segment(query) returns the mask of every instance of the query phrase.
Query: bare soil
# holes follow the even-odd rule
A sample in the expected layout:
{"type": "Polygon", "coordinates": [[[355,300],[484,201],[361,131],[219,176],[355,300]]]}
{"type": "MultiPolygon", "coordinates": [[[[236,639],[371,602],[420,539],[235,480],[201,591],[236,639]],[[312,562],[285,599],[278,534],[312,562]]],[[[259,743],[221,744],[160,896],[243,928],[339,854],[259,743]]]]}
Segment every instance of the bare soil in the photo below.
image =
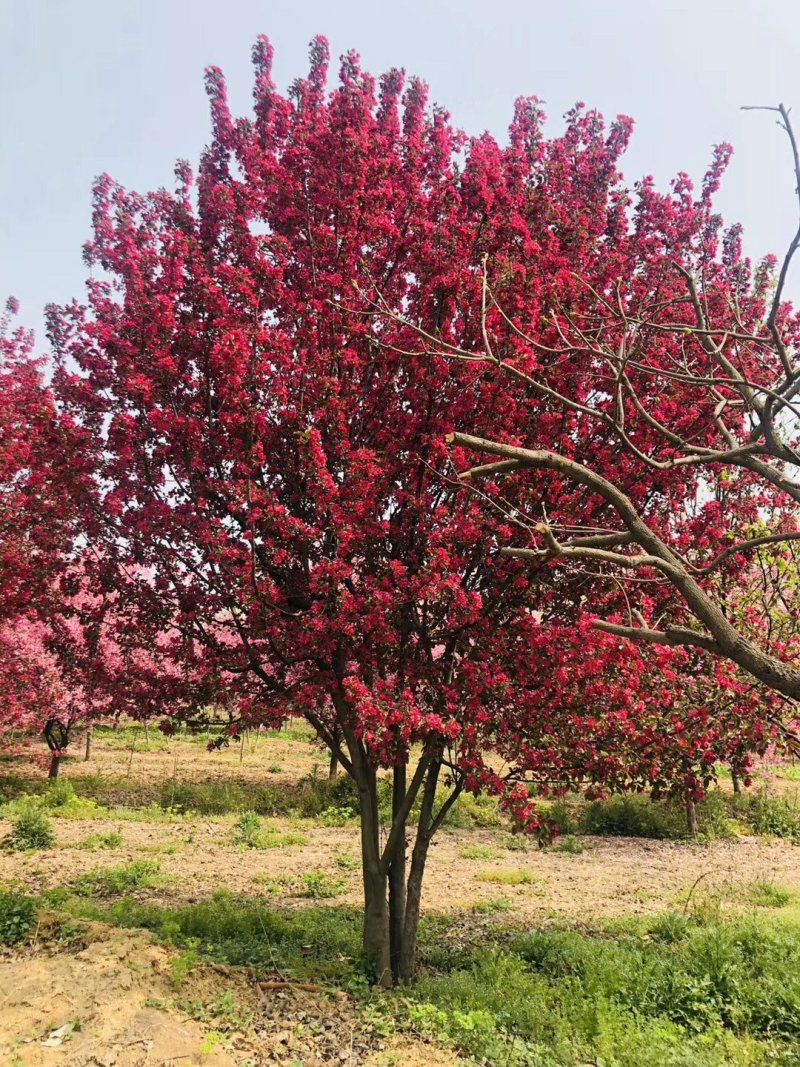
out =
{"type": "MultiPolygon", "coordinates": [[[[706,845],[625,838],[584,838],[586,850],[578,856],[534,848],[510,851],[503,845],[516,843],[512,835],[498,830],[444,831],[432,847],[425,883],[425,907],[433,911],[456,912],[502,896],[513,904],[514,917],[532,921],[556,916],[581,920],[657,912],[681,904],[692,884],[701,876],[706,888],[746,886],[758,881],[773,881],[800,893],[800,849],[789,844],[752,837],[718,841],[706,845]],[[490,859],[464,859],[460,853],[465,846],[482,846],[494,853],[490,859]],[[511,885],[515,877],[529,875],[534,881],[511,885]]],[[[137,891],[137,897],[162,904],[195,903],[223,887],[235,894],[261,894],[271,890],[277,905],[303,906],[301,874],[320,870],[346,879],[346,889],[334,899],[314,903],[357,904],[361,901],[360,872],[343,870],[336,859],[358,856],[358,834],[354,827],[330,828],[265,819],[266,828],[304,836],[309,843],[245,851],[233,844],[233,818],[190,822],[110,822],[106,820],[55,820],[56,846],[30,853],[0,853],[0,882],[14,882],[33,892],[71,884],[84,873],[144,858],[159,860],[167,880],[162,887],[137,891]],[[122,834],[122,846],[112,850],[85,850],[78,847],[87,836],[116,828],[122,834]],[[284,875],[294,880],[294,884],[276,885],[284,875]]],[[[0,820],[0,837],[11,825],[0,820]]]]}

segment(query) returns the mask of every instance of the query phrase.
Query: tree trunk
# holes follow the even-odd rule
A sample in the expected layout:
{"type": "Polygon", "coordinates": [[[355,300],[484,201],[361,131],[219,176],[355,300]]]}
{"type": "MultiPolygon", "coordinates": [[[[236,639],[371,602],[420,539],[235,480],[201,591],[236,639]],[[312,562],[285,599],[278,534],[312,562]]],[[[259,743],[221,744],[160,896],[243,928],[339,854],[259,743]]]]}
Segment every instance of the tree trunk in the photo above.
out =
{"type": "Polygon", "coordinates": [[[93,735],[93,724],[90,723],[87,727],[85,745],[85,752],[84,761],[89,761],[92,757],[93,735]]]}
{"type": "Polygon", "coordinates": [[[413,978],[416,966],[417,941],[423,877],[430,843],[433,835],[433,813],[440,766],[438,762],[430,767],[425,783],[417,832],[412,857],[406,892],[405,917],[397,976],[401,982],[409,982],[413,978]]]}
{"type": "Polygon", "coordinates": [[[332,751],[331,750],[329,766],[329,780],[333,780],[337,777],[338,767],[338,756],[336,752],[332,751]]]}
{"type": "Polygon", "coordinates": [[[733,791],[735,795],[741,794],[742,790],[741,784],[741,780],[738,774],[735,770],[732,770],[732,781],[733,791]]]}
{"type": "MultiPolygon", "coordinates": [[[[390,953],[392,975],[395,982],[400,976],[400,965],[406,913],[406,854],[405,825],[403,825],[400,839],[389,867],[389,919],[390,953]]],[[[406,764],[395,768],[393,772],[393,801],[392,805],[393,819],[392,823],[393,827],[399,816],[401,807],[406,797],[407,783],[406,764]]]]}
{"type": "Polygon", "coordinates": [[[364,897],[363,951],[368,966],[372,969],[376,983],[387,988],[392,984],[389,932],[389,914],[387,896],[387,878],[381,869],[377,791],[375,771],[359,759],[354,761],[360,804],[362,867],[364,897]]]}
{"type": "Polygon", "coordinates": [[[54,718],[46,720],[43,731],[46,743],[52,754],[48,772],[48,779],[55,779],[58,775],[61,760],[68,745],[70,727],[54,718]]]}
{"type": "Polygon", "coordinates": [[[696,805],[694,801],[690,799],[686,803],[687,829],[689,835],[693,837],[697,835],[697,816],[696,805]]]}

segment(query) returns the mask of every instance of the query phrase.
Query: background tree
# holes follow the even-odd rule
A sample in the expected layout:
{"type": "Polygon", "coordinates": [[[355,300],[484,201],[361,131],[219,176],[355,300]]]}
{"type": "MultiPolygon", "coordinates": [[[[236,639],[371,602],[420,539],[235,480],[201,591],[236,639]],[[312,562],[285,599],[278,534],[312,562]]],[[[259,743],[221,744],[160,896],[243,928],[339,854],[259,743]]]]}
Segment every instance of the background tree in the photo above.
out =
{"type": "Polygon", "coordinates": [[[33,357],[33,334],[21,328],[11,330],[11,319],[18,309],[16,300],[10,299],[0,323],[0,621],[45,604],[55,579],[67,562],[75,533],[75,496],[85,470],[80,449],[76,447],[75,430],[57,409],[53,396],[43,380],[44,361],[33,357]]]}

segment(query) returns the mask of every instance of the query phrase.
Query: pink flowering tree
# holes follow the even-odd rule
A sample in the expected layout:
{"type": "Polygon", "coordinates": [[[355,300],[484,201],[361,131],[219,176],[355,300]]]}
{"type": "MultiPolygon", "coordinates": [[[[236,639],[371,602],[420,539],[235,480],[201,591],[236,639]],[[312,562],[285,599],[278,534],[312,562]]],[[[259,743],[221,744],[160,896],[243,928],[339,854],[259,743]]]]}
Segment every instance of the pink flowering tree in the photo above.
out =
{"type": "MultiPolygon", "coordinates": [[[[254,114],[234,119],[219,69],[207,72],[213,130],[196,176],[181,162],[175,192],[131,194],[105,175],[96,184],[87,301],[50,311],[50,334],[59,362],[56,390],[66,415],[92,444],[97,494],[85,517],[121,616],[145,644],[167,631],[174,651],[234,692],[248,721],[273,723],[302,714],[355,782],[359,797],[364,898],[364,949],[380,981],[405,980],[413,974],[424,871],[432,839],[462,792],[486,790],[529,832],[542,828],[534,796],[585,783],[596,789],[635,788],[679,774],[693,787],[720,739],[702,721],[686,733],[693,757],[673,766],[658,752],[671,747],[667,702],[648,700],[646,673],[631,673],[624,644],[581,624],[586,599],[598,595],[613,613],[625,600],[592,575],[542,566],[532,582],[529,561],[503,552],[518,526],[495,481],[470,494],[456,476],[444,437],[463,426],[506,441],[522,432],[574,454],[595,455],[600,472],[615,472],[643,512],[662,525],[698,493],[698,472],[689,465],[643,481],[609,429],[556,402],[562,391],[583,386],[594,356],[542,363],[543,386],[450,354],[477,352],[487,339],[485,263],[492,262],[510,329],[549,338],[552,301],[582,310],[592,290],[611,291],[622,276],[654,287],[673,256],[692,249],[713,223],[711,197],[726,154],[720,153],[696,203],[682,178],[673,198],[659,198],[646,182],[633,203],[617,169],[632,123],[574,109],[563,136],[547,139],[536,100],[517,101],[506,147],[486,135],[470,139],[451,127],[445,111],[428,108],[425,85],[392,70],[376,82],[350,53],[342,59],[338,88],[327,92],[327,45],[313,42],[310,73],[283,96],[271,82],[271,48],[264,38],[255,45],[254,114]],[[377,790],[381,775],[391,781],[391,818],[381,826],[377,790]]],[[[579,486],[540,478],[533,488],[543,510],[602,544],[605,503],[579,486]]],[[[727,497],[738,518],[759,511],[746,481],[732,481],[727,497]]],[[[723,508],[709,537],[712,549],[727,542],[727,513],[723,508]]],[[[658,671],[687,667],[678,654],[655,662],[658,671]]],[[[744,700],[742,716],[760,712],[744,700]]]]}

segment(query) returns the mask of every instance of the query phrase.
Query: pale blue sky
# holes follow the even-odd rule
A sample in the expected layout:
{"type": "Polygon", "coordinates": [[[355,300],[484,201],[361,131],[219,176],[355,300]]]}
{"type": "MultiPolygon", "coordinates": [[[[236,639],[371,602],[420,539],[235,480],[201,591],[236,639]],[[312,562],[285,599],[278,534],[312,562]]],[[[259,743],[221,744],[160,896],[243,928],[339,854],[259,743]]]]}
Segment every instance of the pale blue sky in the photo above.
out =
{"type": "Polygon", "coordinates": [[[772,249],[781,255],[798,217],[787,145],[769,115],[739,111],[740,104],[796,104],[800,127],[800,0],[489,0],[413,0],[391,4],[359,0],[64,0],[0,0],[0,299],[14,293],[22,301],[22,320],[39,327],[43,304],[82,295],[84,273],[80,247],[89,234],[91,180],[103,170],[140,191],[171,183],[173,161],[180,156],[196,161],[209,131],[201,71],[210,62],[224,68],[235,112],[249,108],[251,44],[260,31],[271,36],[276,52],[276,79],[282,88],[306,69],[307,41],[318,32],[329,37],[334,55],[354,47],[372,72],[399,65],[429,81],[433,99],[449,108],[457,124],[472,134],[487,128],[502,138],[516,95],[536,93],[545,100],[554,131],[567,107],[579,99],[611,116],[622,111],[635,117],[638,127],[623,169],[629,181],[650,172],[664,185],[679,168],[701,177],[714,141],[731,140],[737,151],[718,202],[727,218],[746,224],[746,248],[756,257],[772,249]]]}

